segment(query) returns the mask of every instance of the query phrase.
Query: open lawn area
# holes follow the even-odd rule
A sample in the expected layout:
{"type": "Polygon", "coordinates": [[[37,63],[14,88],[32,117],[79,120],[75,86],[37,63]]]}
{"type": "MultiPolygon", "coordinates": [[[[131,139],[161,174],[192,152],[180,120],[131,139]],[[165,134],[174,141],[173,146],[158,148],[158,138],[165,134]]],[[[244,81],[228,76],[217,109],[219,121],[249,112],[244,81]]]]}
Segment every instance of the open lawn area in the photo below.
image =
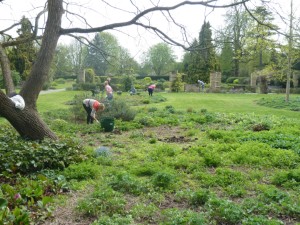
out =
{"type": "MultiPolygon", "coordinates": [[[[115,94],[115,100],[107,105],[115,119],[113,132],[105,132],[98,123],[87,126],[81,100],[90,96],[90,92],[65,91],[40,95],[38,101],[38,108],[43,118],[52,130],[60,137],[59,141],[30,142],[19,139],[17,134],[2,120],[0,131],[0,218],[8,224],[47,224],[135,225],[155,224],[160,225],[215,225],[219,224],[236,225],[300,225],[300,95],[292,95],[290,104],[284,102],[285,95],[182,93],[155,93],[151,98],[145,92],[132,96],[126,93],[119,95],[115,94]]],[[[101,96],[95,96],[101,101],[101,96]]]]}

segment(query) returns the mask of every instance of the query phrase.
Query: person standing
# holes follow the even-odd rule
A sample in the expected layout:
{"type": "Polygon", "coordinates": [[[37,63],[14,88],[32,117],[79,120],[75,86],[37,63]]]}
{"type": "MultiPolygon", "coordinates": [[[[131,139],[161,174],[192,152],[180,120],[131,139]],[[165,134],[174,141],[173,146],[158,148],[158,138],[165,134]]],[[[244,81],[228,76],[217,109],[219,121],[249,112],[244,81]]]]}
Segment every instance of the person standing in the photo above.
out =
{"type": "Polygon", "coordinates": [[[105,81],[104,84],[106,92],[106,96],[107,100],[112,100],[113,98],[113,90],[111,86],[109,85],[109,81],[105,81]]]}
{"type": "Polygon", "coordinates": [[[205,83],[201,80],[198,80],[199,88],[199,92],[202,88],[202,92],[204,92],[205,83]],[[201,88],[201,89],[200,90],[200,88],[201,88]]]}
{"type": "Polygon", "coordinates": [[[103,111],[105,108],[104,104],[94,99],[84,99],[83,102],[83,106],[87,114],[87,124],[93,124],[94,120],[97,122],[98,122],[97,118],[96,117],[96,112],[100,110],[101,111],[103,111]]]}
{"type": "Polygon", "coordinates": [[[148,86],[148,92],[149,96],[152,96],[153,94],[153,92],[156,87],[155,83],[154,85],[153,83],[152,85],[148,86]]]}

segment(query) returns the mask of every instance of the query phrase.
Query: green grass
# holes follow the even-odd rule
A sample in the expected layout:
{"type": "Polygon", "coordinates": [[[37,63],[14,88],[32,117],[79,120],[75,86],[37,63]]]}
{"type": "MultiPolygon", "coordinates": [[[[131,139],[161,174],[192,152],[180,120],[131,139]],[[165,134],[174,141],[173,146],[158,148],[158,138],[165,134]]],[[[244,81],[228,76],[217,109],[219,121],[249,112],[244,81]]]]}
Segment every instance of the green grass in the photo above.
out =
{"type": "MultiPolygon", "coordinates": [[[[286,107],[280,108],[266,107],[255,103],[263,98],[281,98],[285,95],[232,94],[168,93],[157,93],[151,98],[144,92],[136,96],[130,96],[126,93],[114,96],[139,109],[134,121],[115,120],[115,132],[109,133],[103,132],[97,124],[87,125],[82,121],[71,120],[71,111],[67,111],[74,96],[84,92],[66,91],[40,95],[38,101],[38,109],[53,131],[60,135],[70,136],[83,145],[89,157],[84,162],[71,165],[63,171],[43,171],[50,175],[53,173],[55,180],[51,187],[67,187],[73,190],[77,199],[74,208],[65,207],[69,216],[74,214],[74,218],[68,218],[68,223],[90,224],[93,219],[95,224],[203,224],[207,225],[220,224],[299,224],[300,220],[299,194],[300,180],[300,131],[299,112],[290,110],[286,107]]],[[[29,186],[21,180],[22,186],[11,188],[4,185],[2,191],[6,199],[11,200],[8,195],[14,196],[15,192],[20,192],[23,196],[25,189],[28,196],[38,193],[40,198],[44,197],[41,191],[31,193],[33,189],[43,188],[44,179],[36,183],[28,179],[33,185],[29,186]]],[[[34,154],[26,154],[30,148],[37,158],[40,154],[36,150],[36,144],[24,143],[9,139],[3,131],[2,147],[11,142],[16,150],[19,145],[21,150],[13,153],[19,156],[21,151],[25,154],[27,163],[37,164],[30,159],[34,154]]],[[[41,148],[56,163],[52,148],[45,146],[41,148]]],[[[16,156],[8,151],[4,159],[14,164],[16,156]]],[[[47,157],[42,156],[37,162],[47,162],[47,157]]],[[[299,95],[293,95],[290,99],[299,98],[299,95]]],[[[65,146],[72,153],[74,148],[65,146]]],[[[56,152],[63,155],[65,150],[56,152]]],[[[62,144],[54,143],[58,148],[62,144]]],[[[46,208],[42,208],[37,211],[42,212],[46,208]]],[[[20,157],[19,162],[25,157],[20,157]]]]}
{"type": "MultiPolygon", "coordinates": [[[[272,108],[264,106],[259,105],[255,102],[262,98],[274,98],[274,95],[250,94],[214,94],[192,93],[155,93],[155,95],[160,95],[168,99],[166,102],[157,103],[156,106],[162,108],[168,105],[173,105],[176,110],[185,110],[191,108],[195,110],[206,109],[210,112],[238,113],[254,113],[258,115],[266,115],[285,116],[291,118],[300,119],[300,113],[284,109],[272,108]]],[[[295,98],[300,95],[294,95],[290,98],[295,98]]],[[[282,98],[285,95],[275,95],[282,98]]]]}
{"type": "Polygon", "coordinates": [[[37,104],[38,111],[41,113],[45,112],[58,110],[62,109],[66,109],[70,107],[68,103],[72,100],[74,96],[82,93],[83,92],[75,91],[63,91],[61,92],[56,92],[48,94],[41,94],[38,99],[37,104]]]}

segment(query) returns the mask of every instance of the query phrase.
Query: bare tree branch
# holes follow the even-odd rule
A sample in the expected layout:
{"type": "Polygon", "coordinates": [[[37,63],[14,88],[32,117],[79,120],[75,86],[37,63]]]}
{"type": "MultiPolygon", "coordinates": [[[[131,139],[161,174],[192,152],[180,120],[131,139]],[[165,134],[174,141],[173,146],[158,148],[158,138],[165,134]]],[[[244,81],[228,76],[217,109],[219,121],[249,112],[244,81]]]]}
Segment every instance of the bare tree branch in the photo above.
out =
{"type": "Polygon", "coordinates": [[[5,31],[6,32],[12,29],[17,26],[21,25],[20,21],[19,23],[16,23],[5,29],[1,31],[0,32],[1,35],[5,35],[5,31]]]}
{"type": "Polygon", "coordinates": [[[149,29],[154,31],[163,41],[167,42],[172,45],[177,46],[179,46],[186,50],[188,50],[188,47],[187,47],[180,43],[175,41],[160,30],[158,28],[147,25],[140,23],[136,22],[135,25],[137,25],[146,28],[144,29],[149,29]]]}
{"type": "Polygon", "coordinates": [[[288,35],[284,33],[283,33],[278,29],[276,27],[272,26],[269,24],[264,23],[257,18],[256,17],[248,8],[245,1],[244,3],[243,3],[243,4],[246,10],[253,19],[259,24],[263,26],[265,26],[269,28],[271,30],[275,31],[280,34],[286,37],[288,37],[288,35]]]}
{"type": "Polygon", "coordinates": [[[188,1],[184,1],[180,3],[173,6],[168,7],[158,6],[153,7],[140,12],[134,17],[130,20],[125,22],[115,23],[110,24],[99,27],[89,28],[77,28],[61,29],[61,30],[60,34],[63,35],[71,33],[86,33],[101,32],[107,30],[111,30],[111,29],[123,27],[131,25],[137,22],[139,19],[152,12],[161,11],[168,11],[173,10],[185,5],[201,5],[206,7],[215,8],[225,8],[230,7],[244,3],[245,3],[251,0],[241,0],[234,3],[223,5],[213,5],[210,3],[217,2],[217,0],[210,0],[208,1],[198,1],[194,2],[188,1]]]}
{"type": "MultiPolygon", "coordinates": [[[[41,36],[37,36],[39,25],[38,25],[40,17],[45,13],[47,12],[47,6],[39,13],[38,14],[35,20],[34,30],[33,31],[32,35],[24,37],[24,38],[16,40],[9,41],[5,42],[2,44],[3,48],[10,46],[13,46],[28,42],[28,41],[32,41],[37,39],[41,39],[43,37],[41,36]]],[[[21,25],[21,23],[17,23],[17,24],[12,25],[14,26],[19,25],[21,25]]],[[[4,31],[8,31],[8,29],[7,29],[4,31]]],[[[12,28],[12,26],[11,27],[9,28],[12,28]]]]}

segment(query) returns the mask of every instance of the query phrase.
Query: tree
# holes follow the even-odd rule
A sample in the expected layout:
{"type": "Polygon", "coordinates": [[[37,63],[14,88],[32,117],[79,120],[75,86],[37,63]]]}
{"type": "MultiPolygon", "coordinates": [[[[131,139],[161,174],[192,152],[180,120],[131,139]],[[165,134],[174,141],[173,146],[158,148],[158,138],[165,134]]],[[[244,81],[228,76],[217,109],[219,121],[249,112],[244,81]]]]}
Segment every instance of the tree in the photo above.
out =
{"type": "Polygon", "coordinates": [[[190,48],[189,47],[190,51],[184,60],[188,60],[185,65],[187,71],[188,79],[187,77],[188,82],[196,84],[197,80],[202,80],[207,83],[209,80],[210,72],[216,70],[217,68],[216,55],[214,46],[212,42],[212,33],[211,28],[209,22],[204,21],[199,34],[198,40],[194,40],[190,48]]]}
{"type": "MultiPolygon", "coordinates": [[[[140,19],[152,13],[159,12],[169,12],[185,5],[198,5],[210,7],[222,7],[215,4],[211,5],[210,1],[206,2],[201,1],[197,2],[184,1],[170,7],[158,5],[144,10],[137,10],[138,13],[129,20],[124,22],[118,22],[97,27],[81,28],[74,27],[72,28],[62,28],[61,26],[63,13],[68,16],[68,11],[63,8],[63,1],[59,0],[48,0],[46,8],[37,15],[33,34],[20,40],[4,41],[0,43],[0,53],[1,67],[6,87],[7,94],[15,90],[12,81],[8,58],[6,54],[5,48],[18,45],[38,38],[43,38],[41,44],[35,63],[33,65],[29,75],[20,92],[26,103],[25,109],[21,111],[16,110],[13,104],[4,92],[0,90],[0,115],[7,119],[10,123],[17,131],[21,137],[36,140],[47,138],[57,139],[57,137],[40,117],[38,113],[36,105],[39,93],[42,89],[44,83],[48,80],[51,63],[54,57],[57,44],[60,36],[75,33],[90,33],[101,32],[112,29],[120,28],[131,25],[135,25],[152,30],[162,37],[170,43],[186,47],[172,39],[162,31],[156,27],[152,27],[150,23],[142,23],[140,19]],[[37,35],[39,29],[38,22],[39,18],[47,11],[47,20],[41,37],[37,35]]],[[[249,1],[250,0],[241,0],[240,2],[227,5],[227,7],[249,1]]],[[[0,32],[3,36],[8,29],[5,30],[0,32]]],[[[15,24],[10,27],[18,26],[15,24]]]]}
{"type": "Polygon", "coordinates": [[[101,33],[97,33],[92,41],[91,45],[88,48],[87,57],[86,55],[85,62],[85,67],[92,68],[93,68],[96,74],[104,76],[106,72],[108,67],[108,63],[106,59],[108,57],[107,55],[108,53],[106,52],[105,45],[104,41],[100,34],[101,33]]]}
{"type": "Polygon", "coordinates": [[[220,66],[222,74],[222,79],[225,79],[233,75],[234,66],[233,61],[233,56],[234,54],[231,43],[230,44],[229,38],[226,42],[225,40],[221,53],[220,58],[220,66]]]}
{"type": "Polygon", "coordinates": [[[215,49],[212,42],[212,34],[211,27],[209,22],[204,21],[204,23],[199,34],[199,48],[198,46],[200,57],[200,62],[199,60],[200,66],[200,74],[198,78],[199,79],[205,81],[203,82],[208,82],[209,80],[210,74],[211,72],[217,70],[215,49]]]}
{"type": "Polygon", "coordinates": [[[55,57],[53,61],[55,66],[55,70],[54,77],[57,78],[63,78],[72,75],[73,71],[73,66],[70,49],[68,46],[64,45],[58,45],[55,57]]]}
{"type": "MultiPolygon", "coordinates": [[[[261,70],[270,63],[272,49],[274,48],[274,42],[271,37],[274,33],[268,26],[262,25],[256,21],[254,19],[248,34],[249,35],[248,44],[248,51],[250,54],[250,61],[255,69],[261,70]]],[[[267,24],[271,27],[275,28],[276,26],[272,22],[274,19],[272,13],[263,6],[259,6],[253,11],[253,15],[260,21],[265,24],[267,24]]]]}
{"type": "Polygon", "coordinates": [[[151,49],[148,50],[148,51],[146,55],[145,64],[152,68],[156,75],[161,75],[165,73],[170,72],[172,65],[175,61],[175,57],[172,49],[165,43],[159,43],[149,48],[151,49]]]}
{"type": "MultiPolygon", "coordinates": [[[[33,41],[29,42],[27,42],[23,44],[21,44],[12,48],[8,55],[8,57],[11,63],[11,68],[15,70],[20,73],[22,80],[26,80],[28,76],[32,66],[36,58],[36,55],[37,49],[34,45],[33,41]]],[[[32,30],[31,32],[32,25],[28,18],[23,17],[21,20],[21,28],[17,31],[19,35],[20,36],[16,39],[21,39],[28,36],[32,35],[32,30]]]]}
{"type": "Polygon", "coordinates": [[[224,46],[223,50],[229,50],[229,45],[228,41],[230,40],[232,44],[233,50],[233,54],[228,60],[228,54],[223,59],[227,60],[227,61],[231,59],[233,64],[233,77],[240,77],[240,65],[244,58],[244,48],[249,25],[249,16],[246,11],[242,7],[241,5],[236,5],[228,10],[225,15],[226,23],[225,34],[223,34],[223,40],[226,46],[224,46]]]}
{"type": "Polygon", "coordinates": [[[197,39],[194,39],[194,40],[190,48],[190,51],[187,51],[184,56],[183,63],[184,61],[184,72],[187,73],[187,77],[185,81],[189,83],[196,83],[200,76],[201,71],[200,66],[200,55],[199,51],[197,51],[199,45],[197,39]]]}
{"type": "Polygon", "coordinates": [[[115,69],[118,69],[117,72],[120,75],[126,74],[124,75],[133,74],[134,72],[134,71],[138,70],[139,66],[137,62],[131,57],[129,52],[128,49],[121,47],[120,47],[118,59],[118,67],[115,69]]]}

